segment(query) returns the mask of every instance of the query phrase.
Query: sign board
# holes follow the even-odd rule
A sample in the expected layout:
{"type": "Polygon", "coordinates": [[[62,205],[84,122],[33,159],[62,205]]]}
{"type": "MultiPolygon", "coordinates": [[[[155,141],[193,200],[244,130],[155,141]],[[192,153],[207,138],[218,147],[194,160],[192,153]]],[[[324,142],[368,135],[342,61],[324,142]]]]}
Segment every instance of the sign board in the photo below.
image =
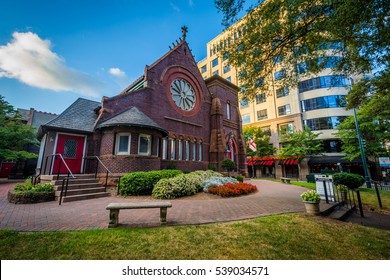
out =
{"type": "Polygon", "coordinates": [[[326,200],[325,193],[325,189],[326,187],[326,192],[328,197],[328,201],[336,201],[335,199],[335,195],[334,191],[333,182],[332,176],[322,175],[315,175],[316,189],[316,191],[320,196],[322,200],[326,200]]]}
{"type": "Polygon", "coordinates": [[[390,161],[389,157],[379,157],[379,165],[382,167],[390,167],[390,161]]]}

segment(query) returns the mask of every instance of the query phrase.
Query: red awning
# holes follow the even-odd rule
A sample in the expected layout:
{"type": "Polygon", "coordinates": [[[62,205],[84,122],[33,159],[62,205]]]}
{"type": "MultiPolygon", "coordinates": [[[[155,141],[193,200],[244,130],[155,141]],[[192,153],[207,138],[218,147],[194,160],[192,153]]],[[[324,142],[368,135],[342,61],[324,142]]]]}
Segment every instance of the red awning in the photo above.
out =
{"type": "Polygon", "coordinates": [[[272,166],[274,164],[274,160],[270,160],[269,162],[268,160],[268,166],[272,166]]]}

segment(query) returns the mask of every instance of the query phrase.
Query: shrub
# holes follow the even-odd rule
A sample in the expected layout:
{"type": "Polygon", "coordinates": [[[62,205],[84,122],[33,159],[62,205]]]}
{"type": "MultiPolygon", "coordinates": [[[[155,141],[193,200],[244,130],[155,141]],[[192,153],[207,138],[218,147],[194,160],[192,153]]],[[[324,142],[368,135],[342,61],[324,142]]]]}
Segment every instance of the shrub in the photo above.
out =
{"type": "Polygon", "coordinates": [[[155,184],[160,180],[164,178],[171,178],[183,173],[178,170],[154,170],[156,171],[142,172],[135,172],[129,173],[122,177],[120,183],[120,194],[128,196],[131,195],[151,195],[155,184]]]}
{"type": "Polygon", "coordinates": [[[226,159],[222,160],[221,164],[222,168],[225,168],[227,172],[233,171],[235,169],[235,165],[234,161],[233,161],[229,159],[226,159]]]}
{"type": "Polygon", "coordinates": [[[306,202],[320,202],[321,199],[319,194],[315,191],[314,190],[310,190],[303,193],[301,195],[302,200],[306,202]]]}
{"type": "Polygon", "coordinates": [[[213,176],[222,176],[222,174],[209,170],[207,171],[197,171],[186,174],[180,175],[173,178],[160,180],[155,186],[152,192],[152,196],[155,198],[166,199],[171,199],[183,196],[187,196],[195,194],[203,189],[203,182],[213,176]]]}
{"type": "Polygon", "coordinates": [[[27,194],[31,193],[48,192],[53,192],[53,185],[50,183],[41,184],[37,184],[34,186],[31,182],[26,181],[26,183],[24,184],[17,184],[14,188],[15,195],[16,194],[27,194]]]}
{"type": "Polygon", "coordinates": [[[356,189],[363,185],[365,181],[364,177],[360,175],[351,173],[347,173],[343,172],[344,173],[337,173],[332,175],[334,185],[344,185],[348,187],[350,189],[356,189]]]}
{"type": "Polygon", "coordinates": [[[219,186],[224,185],[227,183],[238,183],[238,182],[235,178],[229,177],[222,177],[212,176],[207,180],[203,182],[203,191],[208,192],[208,189],[211,187],[215,187],[219,186]]]}
{"type": "Polygon", "coordinates": [[[179,197],[193,195],[197,193],[198,191],[192,180],[187,178],[189,174],[184,174],[168,179],[161,179],[155,186],[152,192],[152,197],[160,199],[171,199],[179,197]]]}
{"type": "Polygon", "coordinates": [[[244,177],[240,175],[236,176],[236,178],[239,182],[243,182],[244,181],[244,177]]]}
{"type": "Polygon", "coordinates": [[[223,185],[215,187],[211,187],[208,189],[210,193],[218,195],[224,197],[238,196],[241,195],[251,193],[257,190],[256,186],[246,183],[238,182],[240,183],[227,183],[223,185]]]}

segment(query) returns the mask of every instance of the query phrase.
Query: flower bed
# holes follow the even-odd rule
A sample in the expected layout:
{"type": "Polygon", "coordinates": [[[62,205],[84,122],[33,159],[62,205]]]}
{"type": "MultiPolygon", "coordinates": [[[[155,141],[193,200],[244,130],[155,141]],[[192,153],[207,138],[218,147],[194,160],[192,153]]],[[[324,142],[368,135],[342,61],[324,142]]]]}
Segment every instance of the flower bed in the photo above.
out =
{"type": "Polygon", "coordinates": [[[246,183],[238,182],[240,183],[227,183],[224,185],[213,187],[207,188],[210,193],[218,195],[224,197],[238,196],[251,193],[256,191],[257,190],[256,186],[246,183]]]}
{"type": "Polygon", "coordinates": [[[25,184],[17,184],[13,190],[8,192],[8,202],[16,204],[26,204],[53,201],[55,200],[55,193],[53,189],[53,185],[49,183],[43,184],[32,185],[31,180],[27,180],[25,184]]]}

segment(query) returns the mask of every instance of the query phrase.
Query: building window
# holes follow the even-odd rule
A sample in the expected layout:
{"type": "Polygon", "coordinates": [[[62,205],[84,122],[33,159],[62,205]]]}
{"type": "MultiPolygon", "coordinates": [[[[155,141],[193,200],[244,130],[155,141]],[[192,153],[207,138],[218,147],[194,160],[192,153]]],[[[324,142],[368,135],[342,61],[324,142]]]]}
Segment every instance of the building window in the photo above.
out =
{"type": "Polygon", "coordinates": [[[159,137],[155,138],[156,140],[156,156],[158,157],[160,153],[160,138],[159,137]]]}
{"type": "Polygon", "coordinates": [[[283,61],[284,59],[284,58],[283,54],[279,54],[281,55],[274,56],[274,65],[276,65],[283,61]]]}
{"type": "Polygon", "coordinates": [[[219,75],[219,70],[217,70],[213,72],[212,75],[219,75]]]}
{"type": "Polygon", "coordinates": [[[162,159],[164,160],[167,160],[168,158],[168,138],[166,137],[164,138],[163,139],[162,155],[162,159]]]}
{"type": "Polygon", "coordinates": [[[230,71],[230,65],[228,64],[226,65],[225,65],[223,69],[223,73],[226,73],[230,71]]]}
{"type": "Polygon", "coordinates": [[[129,133],[118,133],[116,136],[116,143],[115,154],[118,155],[126,155],[130,154],[130,142],[131,138],[129,133]]]}
{"type": "Polygon", "coordinates": [[[261,94],[257,94],[256,97],[256,104],[262,103],[266,102],[266,93],[259,93],[261,94]]]}
{"type": "Polygon", "coordinates": [[[176,158],[176,141],[175,139],[171,139],[171,145],[170,158],[171,160],[175,160],[176,158]]]}
{"type": "Polygon", "coordinates": [[[183,147],[182,143],[183,144],[182,140],[179,140],[178,143],[178,160],[183,160],[183,147]]]}
{"type": "Polygon", "coordinates": [[[247,124],[251,122],[250,118],[250,114],[244,114],[246,115],[242,115],[242,124],[247,124]]]}
{"type": "Polygon", "coordinates": [[[77,144],[77,140],[73,139],[68,139],[65,141],[64,148],[64,152],[63,154],[64,158],[76,158],[77,144]]]}
{"type": "Polygon", "coordinates": [[[279,71],[274,73],[274,77],[276,81],[283,79],[286,77],[286,72],[285,70],[281,70],[279,71]]]}
{"type": "Polygon", "coordinates": [[[319,130],[336,129],[339,124],[347,117],[344,116],[334,116],[330,117],[327,117],[319,118],[304,120],[304,125],[308,127],[313,131],[319,130]]]}
{"type": "Polygon", "coordinates": [[[230,120],[231,118],[231,112],[230,103],[228,103],[226,104],[227,114],[227,119],[230,120]]]}
{"type": "Polygon", "coordinates": [[[278,107],[278,115],[280,116],[287,115],[291,113],[290,106],[291,105],[288,104],[278,107]]]}
{"type": "Polygon", "coordinates": [[[262,109],[264,110],[257,111],[257,120],[263,120],[268,118],[267,113],[267,109],[262,109]]]}
{"type": "Polygon", "coordinates": [[[231,82],[231,76],[230,76],[225,79],[230,82],[231,82]]]}
{"type": "Polygon", "coordinates": [[[189,160],[190,158],[190,145],[189,141],[185,141],[185,160],[189,160]]]}
{"type": "Polygon", "coordinates": [[[343,76],[332,75],[330,76],[324,76],[306,80],[302,81],[298,83],[298,87],[299,93],[300,93],[313,90],[322,88],[341,87],[345,87],[350,86],[350,84],[349,79],[343,76]]]}
{"type": "Polygon", "coordinates": [[[279,127],[279,134],[292,134],[294,131],[294,124],[292,123],[289,123],[285,124],[280,124],[279,127]]]}
{"type": "Polygon", "coordinates": [[[327,153],[340,153],[341,151],[341,146],[342,144],[340,140],[323,140],[324,150],[327,153]]]}
{"type": "Polygon", "coordinates": [[[289,91],[288,87],[283,87],[276,90],[276,97],[278,98],[282,97],[287,96],[289,95],[289,91]]]}
{"type": "Polygon", "coordinates": [[[302,110],[303,112],[308,111],[327,108],[339,108],[346,107],[346,103],[345,96],[343,95],[336,95],[332,96],[326,96],[304,100],[301,102],[302,106],[302,110]]]}
{"type": "Polygon", "coordinates": [[[201,161],[202,161],[203,157],[202,152],[202,143],[199,143],[198,148],[198,152],[199,156],[198,154],[198,160],[201,161]]]}
{"type": "MultiPolygon", "coordinates": [[[[223,61],[227,60],[229,57],[230,53],[228,52],[227,52],[223,54],[223,61]]],[[[228,45],[230,45],[230,38],[228,38],[228,45]]]]}
{"type": "Polygon", "coordinates": [[[192,143],[192,160],[195,161],[196,161],[196,143],[192,143]]]}
{"type": "Polygon", "coordinates": [[[207,70],[207,65],[203,65],[201,68],[201,73],[205,73],[207,70]]]}
{"type": "Polygon", "coordinates": [[[212,61],[212,67],[214,67],[218,65],[218,58],[217,58],[213,60],[212,61]]]}
{"type": "Polygon", "coordinates": [[[249,103],[248,99],[245,98],[245,99],[240,100],[240,106],[243,110],[243,108],[248,108],[249,107],[249,103]]]}
{"type": "Polygon", "coordinates": [[[139,135],[138,148],[138,154],[141,155],[149,156],[151,153],[151,136],[149,135],[141,134],[139,135]]]}

